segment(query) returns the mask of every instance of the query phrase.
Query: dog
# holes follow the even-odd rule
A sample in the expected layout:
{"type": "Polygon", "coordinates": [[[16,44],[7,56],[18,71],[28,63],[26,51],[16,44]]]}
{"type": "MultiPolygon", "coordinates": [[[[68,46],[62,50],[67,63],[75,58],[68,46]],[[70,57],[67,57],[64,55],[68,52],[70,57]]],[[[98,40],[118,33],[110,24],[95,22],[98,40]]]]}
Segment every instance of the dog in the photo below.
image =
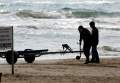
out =
{"type": "Polygon", "coordinates": [[[68,51],[72,52],[72,51],[71,47],[67,44],[62,44],[63,50],[65,51],[69,50],[68,51]]]}

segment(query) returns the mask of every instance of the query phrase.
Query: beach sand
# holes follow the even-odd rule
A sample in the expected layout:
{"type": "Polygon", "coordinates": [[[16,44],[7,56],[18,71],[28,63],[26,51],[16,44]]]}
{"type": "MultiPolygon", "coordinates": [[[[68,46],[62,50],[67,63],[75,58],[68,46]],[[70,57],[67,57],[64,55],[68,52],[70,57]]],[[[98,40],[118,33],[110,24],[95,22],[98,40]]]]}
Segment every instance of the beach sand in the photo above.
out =
{"type": "Polygon", "coordinates": [[[99,64],[91,64],[93,63],[87,64],[82,64],[84,63],[84,59],[78,60],[73,59],[69,59],[51,60],[38,60],[33,63],[34,64],[29,64],[25,63],[17,64],[15,66],[15,75],[11,75],[11,66],[6,64],[1,64],[0,67],[0,72],[2,72],[1,83],[120,83],[120,58],[103,58],[105,59],[101,59],[101,63],[99,64]]]}

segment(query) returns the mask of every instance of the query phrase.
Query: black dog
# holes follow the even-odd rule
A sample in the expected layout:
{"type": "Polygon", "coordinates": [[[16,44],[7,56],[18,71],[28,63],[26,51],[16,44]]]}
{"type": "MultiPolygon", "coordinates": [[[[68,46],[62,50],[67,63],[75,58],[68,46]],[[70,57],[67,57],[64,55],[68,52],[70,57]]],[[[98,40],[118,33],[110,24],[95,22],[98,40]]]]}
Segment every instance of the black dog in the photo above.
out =
{"type": "Polygon", "coordinates": [[[63,50],[66,51],[67,51],[67,50],[72,52],[72,50],[68,44],[62,44],[63,50]]]}

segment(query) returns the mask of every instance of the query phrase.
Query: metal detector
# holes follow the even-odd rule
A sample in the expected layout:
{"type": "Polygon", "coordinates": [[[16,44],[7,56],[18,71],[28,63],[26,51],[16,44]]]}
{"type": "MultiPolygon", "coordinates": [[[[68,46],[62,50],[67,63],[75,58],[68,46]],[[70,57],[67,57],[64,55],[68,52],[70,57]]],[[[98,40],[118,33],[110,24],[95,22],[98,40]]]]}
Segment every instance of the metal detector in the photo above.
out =
{"type": "Polygon", "coordinates": [[[78,56],[76,56],[76,60],[80,60],[81,56],[81,46],[80,41],[79,39],[79,43],[80,55],[78,56]]]}

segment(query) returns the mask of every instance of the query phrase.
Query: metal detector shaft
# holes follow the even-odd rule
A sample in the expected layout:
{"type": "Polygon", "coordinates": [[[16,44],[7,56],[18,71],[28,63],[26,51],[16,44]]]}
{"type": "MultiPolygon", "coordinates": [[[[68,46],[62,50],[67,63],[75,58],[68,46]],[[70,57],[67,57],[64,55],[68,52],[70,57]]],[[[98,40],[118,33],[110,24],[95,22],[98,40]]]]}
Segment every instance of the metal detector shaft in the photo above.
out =
{"type": "Polygon", "coordinates": [[[80,59],[81,57],[81,46],[80,41],[79,39],[79,43],[80,55],[80,59]]]}

